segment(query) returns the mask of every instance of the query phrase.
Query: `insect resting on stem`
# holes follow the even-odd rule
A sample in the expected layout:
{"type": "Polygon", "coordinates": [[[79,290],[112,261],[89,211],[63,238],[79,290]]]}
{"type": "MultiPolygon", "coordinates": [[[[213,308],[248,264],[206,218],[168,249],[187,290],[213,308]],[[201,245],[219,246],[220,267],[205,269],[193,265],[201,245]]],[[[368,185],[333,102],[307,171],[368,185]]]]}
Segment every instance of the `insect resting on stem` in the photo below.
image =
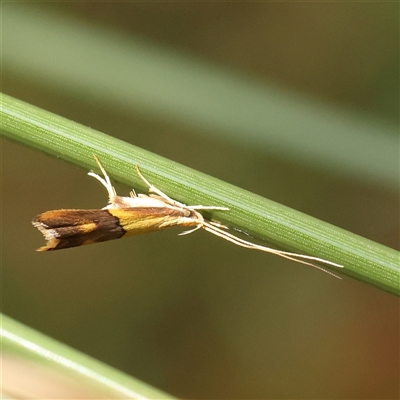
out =
{"type": "Polygon", "coordinates": [[[64,209],[45,212],[39,215],[31,223],[40,230],[47,242],[45,246],[40,247],[37,251],[48,251],[62,249],[111,240],[134,235],[156,231],[175,226],[193,227],[179,235],[189,234],[199,229],[203,229],[215,235],[242,247],[258,250],[277,255],[284,258],[314,267],[338,278],[335,274],[311,262],[317,262],[336,267],[342,268],[343,266],[321,258],[279,250],[255,244],[240,238],[228,232],[227,227],[218,222],[204,219],[199,210],[214,210],[229,211],[228,207],[195,205],[189,206],[172,199],[148,181],[142,174],[137,165],[136,170],[139,176],[148,187],[149,195],[137,194],[132,190],[129,197],[118,196],[105,170],[96,156],[93,155],[104,177],[92,172],[87,173],[98,180],[107,190],[109,199],[107,206],[101,209],[64,209]]]}

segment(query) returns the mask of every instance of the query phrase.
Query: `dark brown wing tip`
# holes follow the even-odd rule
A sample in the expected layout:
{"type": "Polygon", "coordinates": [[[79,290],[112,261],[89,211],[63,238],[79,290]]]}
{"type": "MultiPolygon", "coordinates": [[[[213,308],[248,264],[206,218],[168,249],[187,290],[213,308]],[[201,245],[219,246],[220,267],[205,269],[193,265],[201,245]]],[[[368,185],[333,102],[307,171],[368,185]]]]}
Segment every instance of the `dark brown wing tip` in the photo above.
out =
{"type": "Polygon", "coordinates": [[[40,217],[40,215],[39,215],[32,221],[32,225],[38,229],[43,235],[46,241],[46,245],[36,249],[36,251],[41,252],[46,251],[55,250],[58,244],[59,244],[59,240],[55,238],[53,234],[43,223],[38,221],[40,217]]]}

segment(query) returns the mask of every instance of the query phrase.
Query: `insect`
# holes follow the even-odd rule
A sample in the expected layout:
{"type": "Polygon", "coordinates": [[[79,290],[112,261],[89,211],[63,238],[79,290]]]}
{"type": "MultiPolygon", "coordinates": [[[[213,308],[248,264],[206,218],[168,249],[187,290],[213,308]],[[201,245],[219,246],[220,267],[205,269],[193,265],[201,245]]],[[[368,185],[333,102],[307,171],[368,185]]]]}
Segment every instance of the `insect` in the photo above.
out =
{"type": "Polygon", "coordinates": [[[64,209],[44,212],[36,217],[32,223],[44,236],[47,242],[45,246],[40,247],[37,251],[51,251],[111,240],[161,230],[175,226],[192,227],[192,229],[180,233],[180,235],[189,234],[201,228],[213,234],[242,247],[268,252],[300,263],[312,266],[336,277],[338,276],[327,270],[310,262],[318,262],[336,267],[342,268],[343,266],[321,258],[279,250],[255,244],[240,238],[228,232],[227,227],[218,222],[206,220],[198,210],[214,210],[229,211],[227,207],[198,205],[189,206],[172,199],[149,182],[142,174],[137,165],[136,170],[139,176],[148,187],[149,195],[139,194],[132,190],[129,197],[118,196],[107,173],[96,156],[94,157],[104,177],[90,171],[88,174],[96,179],[106,188],[109,199],[108,205],[101,209],[64,209]]]}

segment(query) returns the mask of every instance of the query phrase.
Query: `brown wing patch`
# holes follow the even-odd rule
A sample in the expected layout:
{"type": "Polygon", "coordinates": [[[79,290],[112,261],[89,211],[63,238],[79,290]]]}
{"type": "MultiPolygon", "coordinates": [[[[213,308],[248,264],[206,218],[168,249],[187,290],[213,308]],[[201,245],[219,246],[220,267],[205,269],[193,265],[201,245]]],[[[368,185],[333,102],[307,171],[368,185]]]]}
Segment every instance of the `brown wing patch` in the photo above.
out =
{"type": "Polygon", "coordinates": [[[49,211],[39,215],[32,221],[33,225],[41,231],[47,241],[46,245],[38,249],[38,251],[47,251],[79,246],[99,242],[115,239],[122,237],[126,232],[119,222],[119,219],[111,214],[108,210],[75,210],[63,210],[49,211]]]}

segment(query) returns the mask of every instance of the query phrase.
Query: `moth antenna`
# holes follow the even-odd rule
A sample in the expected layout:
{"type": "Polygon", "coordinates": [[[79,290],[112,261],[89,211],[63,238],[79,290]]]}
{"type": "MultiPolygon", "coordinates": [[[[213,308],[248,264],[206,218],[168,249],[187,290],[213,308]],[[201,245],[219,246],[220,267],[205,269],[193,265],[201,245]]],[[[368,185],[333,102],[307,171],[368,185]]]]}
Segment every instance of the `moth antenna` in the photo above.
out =
{"type": "Polygon", "coordinates": [[[311,266],[337,278],[342,280],[342,278],[330,271],[324,268],[304,260],[307,259],[317,261],[338,267],[343,268],[343,266],[317,257],[310,256],[294,253],[282,251],[263,246],[257,245],[239,238],[219,228],[215,224],[211,223],[205,221],[203,225],[204,229],[209,232],[224,239],[242,247],[258,250],[277,255],[290,260],[303,264],[311,266]]]}
{"type": "MultiPolygon", "coordinates": [[[[274,254],[285,255],[292,257],[296,257],[299,258],[312,260],[325,263],[339,268],[344,268],[343,265],[338,264],[318,257],[301,254],[289,252],[281,250],[278,250],[259,245],[246,241],[231,234],[227,232],[221,231],[223,233],[247,245],[260,250],[265,251],[268,249],[268,251],[274,254]]],[[[209,223],[205,222],[205,224],[210,224],[213,228],[218,227],[225,227],[219,223],[211,222],[209,223]]]]}

